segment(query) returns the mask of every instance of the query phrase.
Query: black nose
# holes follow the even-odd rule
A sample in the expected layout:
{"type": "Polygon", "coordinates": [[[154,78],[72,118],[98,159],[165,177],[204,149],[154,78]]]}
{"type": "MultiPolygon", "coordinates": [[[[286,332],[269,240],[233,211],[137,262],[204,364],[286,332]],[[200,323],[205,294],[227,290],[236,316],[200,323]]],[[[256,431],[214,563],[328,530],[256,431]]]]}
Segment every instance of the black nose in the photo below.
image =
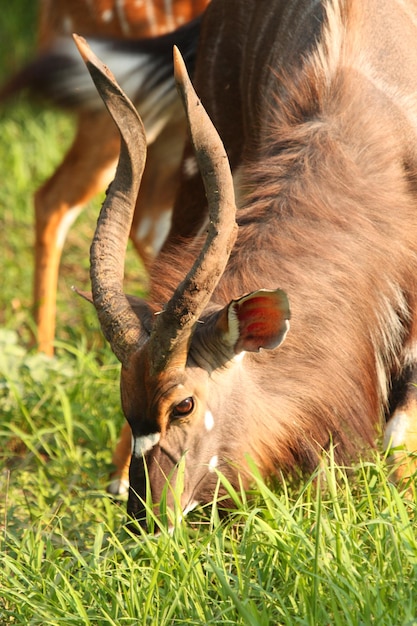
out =
{"type": "Polygon", "coordinates": [[[139,458],[132,456],[129,472],[129,488],[127,506],[127,512],[132,521],[128,523],[128,528],[134,532],[138,532],[138,523],[141,527],[146,529],[146,511],[144,503],[146,496],[146,479],[144,461],[142,457],[139,458]]]}
{"type": "Polygon", "coordinates": [[[127,506],[127,513],[131,521],[128,522],[128,528],[133,532],[139,533],[138,524],[144,529],[147,530],[146,519],[146,511],[142,499],[138,497],[137,493],[131,486],[129,490],[127,506]]]}

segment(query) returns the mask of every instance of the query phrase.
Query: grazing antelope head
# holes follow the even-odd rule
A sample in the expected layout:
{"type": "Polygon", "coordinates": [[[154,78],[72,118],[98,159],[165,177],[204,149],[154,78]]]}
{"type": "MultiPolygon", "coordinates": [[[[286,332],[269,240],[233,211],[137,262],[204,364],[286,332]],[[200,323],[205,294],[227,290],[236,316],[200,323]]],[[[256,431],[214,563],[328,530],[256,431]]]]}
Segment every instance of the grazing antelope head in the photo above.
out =
{"type": "Polygon", "coordinates": [[[145,162],[146,142],[142,125],[135,110],[98,59],[89,52],[81,39],[77,38],[77,44],[100,93],[120,129],[122,140],[121,154],[115,182],[111,186],[101,212],[91,251],[91,275],[93,300],[105,335],[122,364],[121,387],[123,411],[132,428],[133,440],[128,511],[131,515],[142,517],[143,509],[140,498],[145,498],[144,467],[145,457],[155,502],[160,496],[167,479],[171,476],[185,454],[185,487],[181,502],[184,510],[210,499],[217,481],[214,469],[220,467],[227,472],[226,462],[241,460],[250,449],[245,442],[234,441],[232,424],[216,422],[218,411],[228,412],[227,399],[216,393],[218,376],[238,385],[241,368],[239,356],[246,352],[258,352],[261,348],[274,349],[282,342],[288,329],[289,307],[285,293],[280,290],[258,290],[234,300],[224,307],[211,301],[212,294],[224,271],[236,238],[235,208],[233,183],[223,146],[193,89],[178,51],[175,55],[176,78],[188,117],[197,159],[204,176],[210,212],[210,222],[206,242],[187,275],[160,312],[145,302],[134,302],[124,295],[122,285],[124,258],[119,249],[126,247],[131,215],[145,162]]]}
{"type": "Polygon", "coordinates": [[[332,442],[337,462],[346,462],[373,445],[384,415],[394,412],[395,444],[406,441],[414,419],[409,385],[416,380],[417,241],[416,180],[417,166],[417,107],[411,85],[417,71],[416,26],[410,14],[383,0],[332,0],[327,2],[270,0],[266,13],[264,3],[213,0],[204,20],[195,79],[204,104],[219,129],[233,167],[240,200],[235,218],[233,185],[225,150],[188,80],[180,60],[176,59],[176,77],[185,105],[199,172],[184,168],[183,208],[175,207],[174,225],[181,234],[179,216],[202,228],[208,213],[206,242],[170,239],[152,268],[149,301],[128,299],[123,292],[123,260],[132,210],[146,156],[142,127],[133,108],[97,61],[84,50],[87,65],[123,135],[118,173],[101,212],[91,251],[92,296],[104,333],[122,364],[121,383],[122,406],[133,433],[128,513],[142,519],[146,471],[155,502],[169,480],[173,485],[179,463],[184,459],[182,509],[211,500],[216,484],[215,468],[219,468],[235,486],[245,471],[245,455],[250,454],[264,476],[299,467],[311,471],[332,442]],[[197,197],[195,176],[202,178],[206,192],[197,197]],[[288,292],[291,303],[291,331],[279,351],[289,327],[288,292]],[[394,54],[386,63],[386,49],[394,54]],[[395,19],[396,29],[386,27],[395,19]]]}

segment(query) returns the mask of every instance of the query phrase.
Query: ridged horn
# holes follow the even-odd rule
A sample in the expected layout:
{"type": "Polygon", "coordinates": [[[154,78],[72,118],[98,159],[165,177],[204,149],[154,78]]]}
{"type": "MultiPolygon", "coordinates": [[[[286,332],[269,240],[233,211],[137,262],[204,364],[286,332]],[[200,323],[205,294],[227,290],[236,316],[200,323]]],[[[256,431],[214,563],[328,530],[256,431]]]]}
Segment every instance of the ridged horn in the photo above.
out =
{"type": "Polygon", "coordinates": [[[205,188],[208,203],[209,217],[208,234],[202,250],[185,279],[178,287],[162,312],[156,318],[149,345],[150,362],[154,374],[160,372],[170,363],[180,366],[185,365],[187,350],[195,324],[208,303],[215,288],[224,271],[236,238],[237,230],[235,219],[235,201],[233,181],[226,152],[215,128],[195,92],[178,49],[174,46],[174,70],[177,87],[184,104],[196,157],[205,188]]]}
{"type": "Polygon", "coordinates": [[[100,213],[90,252],[90,272],[93,300],[102,330],[116,356],[124,366],[128,365],[130,355],[142,344],[145,334],[123,291],[124,266],[125,254],[135,207],[146,158],[146,138],[142,122],[134,106],[121,89],[110,71],[96,56],[82,37],[73,34],[75,42],[99,93],[118,128],[121,139],[120,155],[115,178],[109,189],[100,213]]]}

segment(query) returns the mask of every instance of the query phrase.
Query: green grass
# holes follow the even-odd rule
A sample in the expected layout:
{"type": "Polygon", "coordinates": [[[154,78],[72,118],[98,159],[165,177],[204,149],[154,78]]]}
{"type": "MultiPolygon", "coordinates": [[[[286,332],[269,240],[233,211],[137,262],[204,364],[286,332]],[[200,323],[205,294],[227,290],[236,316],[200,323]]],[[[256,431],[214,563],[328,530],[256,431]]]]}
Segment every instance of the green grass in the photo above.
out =
{"type": "MultiPolygon", "coordinates": [[[[0,625],[173,625],[177,624],[272,625],[404,625],[417,625],[417,522],[415,490],[409,500],[389,481],[385,461],[376,454],[372,462],[358,464],[348,476],[329,459],[324,468],[309,480],[270,488],[255,476],[253,494],[232,493],[238,510],[221,519],[216,505],[194,512],[187,520],[179,521],[171,535],[162,524],[159,536],[132,536],[126,526],[125,505],[113,502],[104,492],[111,467],[111,454],[122,420],[118,391],[118,364],[101,338],[93,310],[70,292],[72,283],[88,289],[88,249],[99,201],[91,205],[70,233],[63,257],[58,304],[57,354],[52,360],[37,354],[30,348],[33,226],[32,193],[53,170],[71,140],[74,122],[64,115],[30,104],[23,97],[0,110],[0,161],[3,169],[0,196],[2,279],[0,318],[0,625]]],[[[30,0],[17,0],[0,24],[0,76],[4,77],[30,55],[34,40],[34,6],[30,0]]],[[[130,255],[128,269],[132,289],[137,289],[133,277],[142,273],[134,255],[130,255]]]]}

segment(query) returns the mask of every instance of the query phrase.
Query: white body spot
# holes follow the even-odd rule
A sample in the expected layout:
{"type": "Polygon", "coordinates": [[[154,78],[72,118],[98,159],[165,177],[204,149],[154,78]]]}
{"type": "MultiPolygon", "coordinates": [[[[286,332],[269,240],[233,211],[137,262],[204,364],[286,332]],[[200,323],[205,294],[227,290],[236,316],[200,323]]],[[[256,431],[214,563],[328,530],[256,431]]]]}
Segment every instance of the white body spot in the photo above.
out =
{"type": "Polygon", "coordinates": [[[113,17],[113,11],[110,9],[108,9],[102,12],[101,18],[103,22],[108,23],[112,21],[113,17]]]}
{"type": "Polygon", "coordinates": [[[159,442],[160,438],[160,433],[156,432],[148,435],[133,438],[132,453],[138,459],[149,451],[159,442]]]}

